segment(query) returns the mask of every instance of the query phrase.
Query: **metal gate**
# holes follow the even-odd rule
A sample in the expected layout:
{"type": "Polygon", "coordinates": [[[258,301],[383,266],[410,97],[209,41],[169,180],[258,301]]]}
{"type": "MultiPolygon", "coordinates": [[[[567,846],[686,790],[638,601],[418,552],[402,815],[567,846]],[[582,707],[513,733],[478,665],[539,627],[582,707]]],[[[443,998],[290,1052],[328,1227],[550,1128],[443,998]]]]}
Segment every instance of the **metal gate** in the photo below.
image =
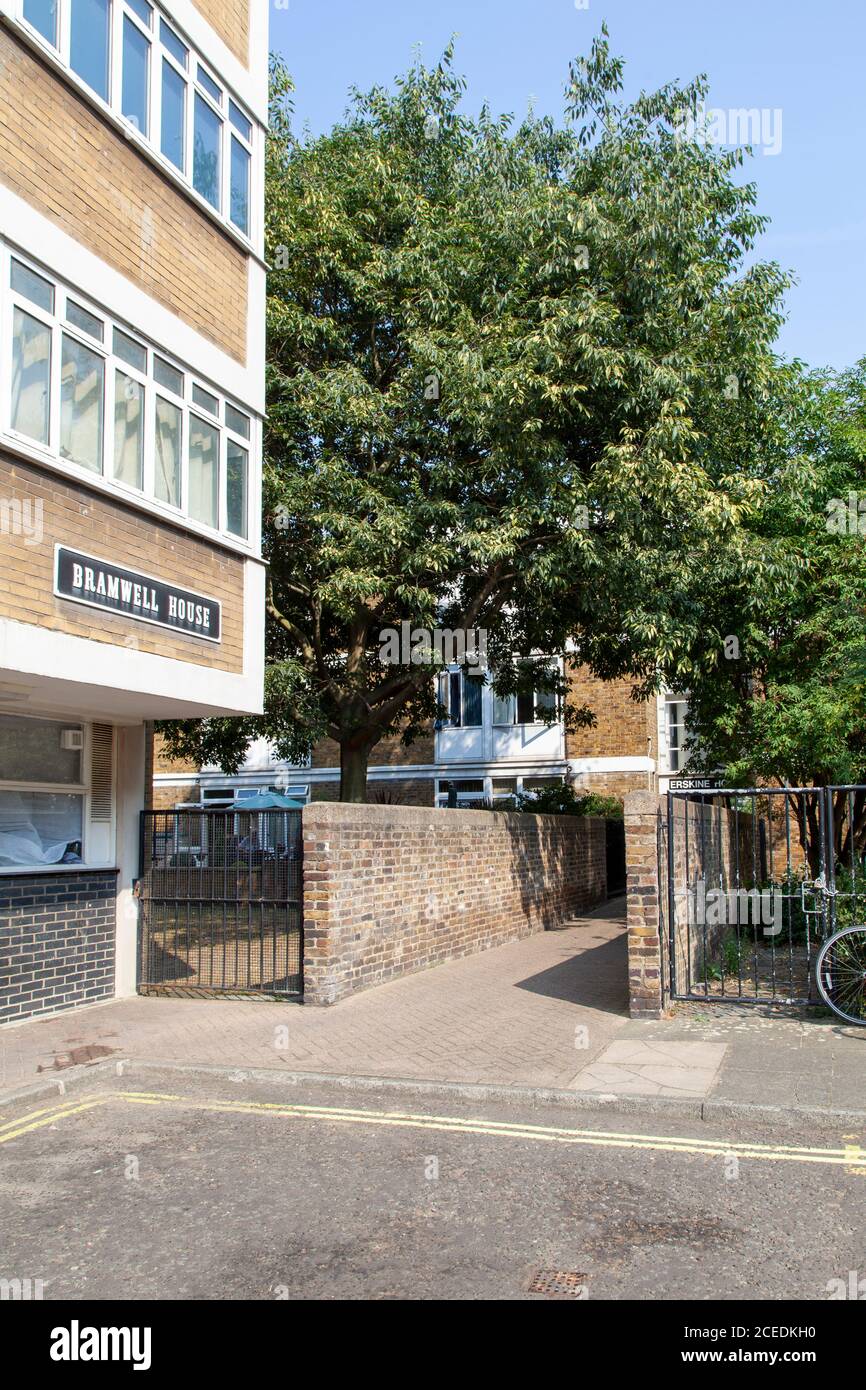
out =
{"type": "Polygon", "coordinates": [[[808,1005],[819,1002],[813,965],[824,939],[842,927],[866,922],[866,786],[796,787],[670,791],[664,837],[667,886],[663,928],[666,932],[671,997],[679,999],[808,1005]]]}
{"type": "Polygon", "coordinates": [[[302,848],[301,811],[294,810],[243,811],[232,810],[144,811],[141,820],[141,867],[137,890],[139,901],[139,991],[143,993],[300,995],[302,988],[302,848]]]}

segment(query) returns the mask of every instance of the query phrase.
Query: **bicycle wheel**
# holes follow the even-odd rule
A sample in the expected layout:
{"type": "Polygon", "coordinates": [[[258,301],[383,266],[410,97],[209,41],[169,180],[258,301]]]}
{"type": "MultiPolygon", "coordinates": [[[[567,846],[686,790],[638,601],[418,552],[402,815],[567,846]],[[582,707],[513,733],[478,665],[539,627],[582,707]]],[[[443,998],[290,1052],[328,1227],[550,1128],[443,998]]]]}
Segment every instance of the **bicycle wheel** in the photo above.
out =
{"type": "Polygon", "coordinates": [[[866,927],[848,927],[828,938],[820,950],[816,964],[816,981],[821,998],[838,1015],[849,1023],[866,1026],[866,927]]]}

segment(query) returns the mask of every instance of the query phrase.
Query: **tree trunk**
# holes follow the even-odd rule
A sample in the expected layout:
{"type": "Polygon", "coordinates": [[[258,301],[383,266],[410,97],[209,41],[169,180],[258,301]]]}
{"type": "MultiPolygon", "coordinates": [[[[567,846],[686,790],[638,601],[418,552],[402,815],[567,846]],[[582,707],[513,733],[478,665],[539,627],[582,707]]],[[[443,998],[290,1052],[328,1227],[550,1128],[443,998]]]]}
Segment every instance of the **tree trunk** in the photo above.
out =
{"type": "Polygon", "coordinates": [[[340,800],[344,802],[366,803],[367,799],[367,774],[369,751],[369,745],[352,746],[344,743],[340,745],[341,761],[340,800]]]}

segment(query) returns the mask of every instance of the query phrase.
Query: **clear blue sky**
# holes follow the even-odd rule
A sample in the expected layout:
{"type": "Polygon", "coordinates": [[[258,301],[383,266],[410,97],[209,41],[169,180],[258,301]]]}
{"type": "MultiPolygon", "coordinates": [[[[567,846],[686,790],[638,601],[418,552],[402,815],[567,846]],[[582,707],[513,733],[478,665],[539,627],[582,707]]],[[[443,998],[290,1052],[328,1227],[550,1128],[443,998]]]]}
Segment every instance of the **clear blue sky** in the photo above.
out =
{"type": "Polygon", "coordinates": [[[452,34],[457,34],[456,66],[468,79],[467,103],[474,111],[486,97],[494,110],[522,114],[531,100],[538,112],[560,115],[569,59],[586,51],[604,19],[608,22],[612,48],[626,58],[626,95],[706,71],[711,83],[709,107],[782,109],[782,144],[778,155],[757,153],[745,166],[758,185],[760,209],[773,219],[759,250],[795,273],[799,283],[788,294],[788,320],[779,339],[780,350],[814,365],[847,366],[866,353],[866,100],[866,3],[862,0],[589,0],[589,9],[578,9],[574,0],[288,0],[288,8],[271,8],[271,47],[284,55],[295,80],[297,123],[320,133],[343,115],[350,86],[389,82],[411,62],[413,45],[421,43],[424,60],[434,63],[452,34]]]}

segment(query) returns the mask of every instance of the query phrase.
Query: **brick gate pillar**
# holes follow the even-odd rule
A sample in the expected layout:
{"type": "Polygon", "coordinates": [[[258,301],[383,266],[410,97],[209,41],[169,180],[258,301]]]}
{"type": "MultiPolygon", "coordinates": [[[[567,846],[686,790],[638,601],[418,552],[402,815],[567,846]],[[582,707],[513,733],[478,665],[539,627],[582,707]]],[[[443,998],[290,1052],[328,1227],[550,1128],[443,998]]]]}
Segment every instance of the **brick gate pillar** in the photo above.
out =
{"type": "Polygon", "coordinates": [[[628,952],[630,1012],[633,1018],[656,1018],[661,1017],[665,1003],[662,946],[660,934],[661,913],[660,908],[659,855],[660,799],[653,791],[628,792],[624,801],[626,844],[628,952]]]}

